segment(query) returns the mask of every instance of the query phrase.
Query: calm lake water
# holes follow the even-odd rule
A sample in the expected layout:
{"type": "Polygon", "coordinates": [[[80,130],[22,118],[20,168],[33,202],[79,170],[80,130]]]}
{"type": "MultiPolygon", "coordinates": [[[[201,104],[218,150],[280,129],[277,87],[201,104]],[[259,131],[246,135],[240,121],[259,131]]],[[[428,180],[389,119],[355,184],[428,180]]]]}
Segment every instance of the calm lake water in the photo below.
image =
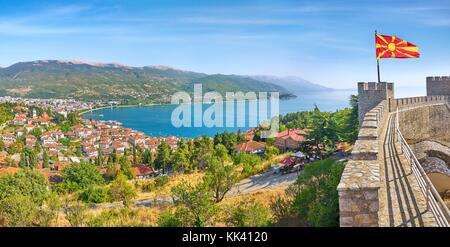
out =
{"type": "MultiPolygon", "coordinates": [[[[115,120],[123,123],[123,126],[143,132],[150,136],[171,136],[186,137],[190,138],[204,135],[213,136],[217,133],[228,131],[236,131],[240,129],[244,131],[251,127],[256,127],[249,123],[249,118],[256,115],[250,114],[247,102],[245,114],[238,116],[237,103],[234,107],[234,111],[235,126],[237,126],[237,117],[245,117],[245,125],[242,127],[235,127],[231,128],[225,127],[181,127],[177,128],[173,126],[171,120],[172,112],[178,105],[165,105],[126,107],[121,107],[100,109],[84,116],[86,118],[98,120],[115,120]]],[[[279,113],[283,114],[301,111],[310,110],[316,105],[323,111],[333,111],[349,107],[349,98],[351,94],[355,94],[355,91],[329,91],[325,92],[296,93],[297,98],[279,101],[279,113]]],[[[227,109],[225,104],[223,104],[224,110],[224,116],[233,109],[227,109]]],[[[203,112],[211,105],[202,105],[203,112]]],[[[194,116],[193,104],[191,109],[194,116]]],[[[270,104],[266,105],[270,110],[270,104]]],[[[192,115],[192,125],[194,122],[192,115]]]]}

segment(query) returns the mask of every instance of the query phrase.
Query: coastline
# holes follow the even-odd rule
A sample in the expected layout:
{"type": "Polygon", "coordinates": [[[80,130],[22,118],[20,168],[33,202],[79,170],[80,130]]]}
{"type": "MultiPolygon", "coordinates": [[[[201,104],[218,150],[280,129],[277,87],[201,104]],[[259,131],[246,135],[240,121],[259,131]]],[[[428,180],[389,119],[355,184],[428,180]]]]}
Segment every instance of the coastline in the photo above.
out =
{"type": "MultiPolygon", "coordinates": [[[[185,104],[200,104],[198,103],[190,102],[192,103],[182,103],[178,104],[168,103],[159,103],[141,104],[137,104],[121,105],[107,106],[99,107],[88,110],[83,111],[78,114],[81,116],[87,113],[103,109],[112,108],[118,108],[137,107],[141,107],[160,106],[165,106],[185,104]]],[[[237,100],[225,100],[216,103],[225,103],[230,102],[234,102],[237,100]]],[[[297,97],[285,98],[279,99],[282,100],[291,100],[296,98],[299,96],[295,96],[297,97]]],[[[215,102],[214,103],[210,103],[210,104],[214,104],[215,102]]],[[[207,104],[205,103],[200,103],[203,104],[207,104]]],[[[248,100],[243,100],[246,101],[248,100]]]]}

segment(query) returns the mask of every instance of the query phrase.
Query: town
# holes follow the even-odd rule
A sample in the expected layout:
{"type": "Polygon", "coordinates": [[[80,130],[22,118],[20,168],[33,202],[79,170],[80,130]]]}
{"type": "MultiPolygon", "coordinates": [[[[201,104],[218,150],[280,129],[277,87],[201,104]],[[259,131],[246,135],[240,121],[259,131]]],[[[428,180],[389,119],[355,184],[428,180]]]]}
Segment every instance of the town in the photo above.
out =
{"type": "MultiPolygon", "coordinates": [[[[0,174],[9,174],[17,172],[21,168],[31,166],[44,174],[51,183],[61,181],[61,171],[69,164],[82,162],[95,163],[105,176],[109,157],[115,156],[126,156],[132,164],[133,174],[136,179],[149,178],[159,175],[161,171],[155,169],[149,165],[157,152],[159,145],[164,141],[172,150],[176,150],[180,142],[186,142],[186,139],[173,136],[161,137],[150,137],[141,132],[123,127],[120,122],[108,120],[94,120],[81,118],[79,113],[90,111],[99,107],[111,106],[117,102],[82,102],[70,99],[30,99],[6,96],[0,98],[0,104],[10,104],[11,119],[7,119],[0,128],[0,174]],[[135,160],[136,149],[142,153],[147,150],[151,157],[146,164],[135,160]],[[31,152],[36,156],[29,160],[26,154],[31,152]]],[[[287,129],[276,136],[274,146],[283,152],[299,149],[301,143],[305,141],[306,131],[297,129],[287,129]]],[[[266,142],[254,141],[256,128],[251,128],[240,134],[244,141],[234,146],[236,153],[248,153],[256,155],[263,155],[266,151],[266,142]]],[[[302,153],[299,157],[293,156],[285,159],[279,163],[285,165],[285,169],[292,169],[297,163],[295,159],[305,157],[302,153]]]]}
{"type": "MultiPolygon", "coordinates": [[[[163,140],[173,149],[177,148],[177,144],[181,139],[173,136],[167,137],[150,137],[141,132],[126,128],[116,121],[98,121],[80,118],[79,113],[85,111],[89,111],[95,108],[111,105],[111,102],[99,102],[87,103],[74,100],[54,99],[33,99],[19,98],[6,96],[0,98],[0,104],[6,103],[11,105],[11,119],[2,124],[0,131],[1,140],[0,164],[7,165],[0,168],[0,174],[16,172],[25,158],[22,153],[28,150],[34,150],[37,156],[33,165],[52,181],[57,181],[61,170],[67,165],[71,163],[90,162],[94,163],[100,159],[106,163],[111,154],[123,155],[135,148],[142,150],[149,150],[154,154],[163,140]],[[62,121],[69,124],[62,125],[62,121]]],[[[132,164],[138,178],[148,177],[156,172],[151,169],[143,169],[144,164],[132,164]]]]}

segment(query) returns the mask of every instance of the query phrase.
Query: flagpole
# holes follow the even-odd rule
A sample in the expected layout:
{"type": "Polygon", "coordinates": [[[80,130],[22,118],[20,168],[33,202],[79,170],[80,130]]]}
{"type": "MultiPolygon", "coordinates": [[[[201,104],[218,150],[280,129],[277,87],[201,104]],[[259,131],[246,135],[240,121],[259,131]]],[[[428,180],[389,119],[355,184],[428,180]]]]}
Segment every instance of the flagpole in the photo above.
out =
{"type": "Polygon", "coordinates": [[[379,63],[379,59],[377,59],[377,69],[378,79],[378,83],[380,83],[380,72],[379,63]]]}
{"type": "MultiPolygon", "coordinates": [[[[377,57],[376,61],[377,59],[377,71],[378,79],[378,83],[380,83],[380,69],[379,64],[379,60],[377,57]]],[[[377,34],[377,30],[375,30],[375,36],[377,34]]]]}

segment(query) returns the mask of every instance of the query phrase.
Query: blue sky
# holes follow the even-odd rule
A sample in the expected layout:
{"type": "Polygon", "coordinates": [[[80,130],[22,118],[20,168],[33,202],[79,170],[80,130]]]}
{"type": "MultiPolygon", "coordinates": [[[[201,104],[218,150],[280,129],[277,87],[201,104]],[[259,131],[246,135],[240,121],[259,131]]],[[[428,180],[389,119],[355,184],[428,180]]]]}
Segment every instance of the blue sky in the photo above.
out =
{"type": "Polygon", "coordinates": [[[117,1],[8,1],[0,0],[0,66],[4,67],[20,61],[47,59],[81,60],[103,62],[116,62],[134,66],[165,65],[197,72],[254,75],[295,75],[323,85],[339,88],[355,87],[357,81],[376,81],[376,65],[373,33],[375,29],[384,34],[394,34],[419,46],[421,59],[385,59],[381,61],[382,79],[396,82],[397,88],[418,89],[421,94],[425,93],[425,76],[430,75],[450,75],[450,1],[345,1],[249,1],[241,0],[215,1],[211,0],[117,1]]]}

